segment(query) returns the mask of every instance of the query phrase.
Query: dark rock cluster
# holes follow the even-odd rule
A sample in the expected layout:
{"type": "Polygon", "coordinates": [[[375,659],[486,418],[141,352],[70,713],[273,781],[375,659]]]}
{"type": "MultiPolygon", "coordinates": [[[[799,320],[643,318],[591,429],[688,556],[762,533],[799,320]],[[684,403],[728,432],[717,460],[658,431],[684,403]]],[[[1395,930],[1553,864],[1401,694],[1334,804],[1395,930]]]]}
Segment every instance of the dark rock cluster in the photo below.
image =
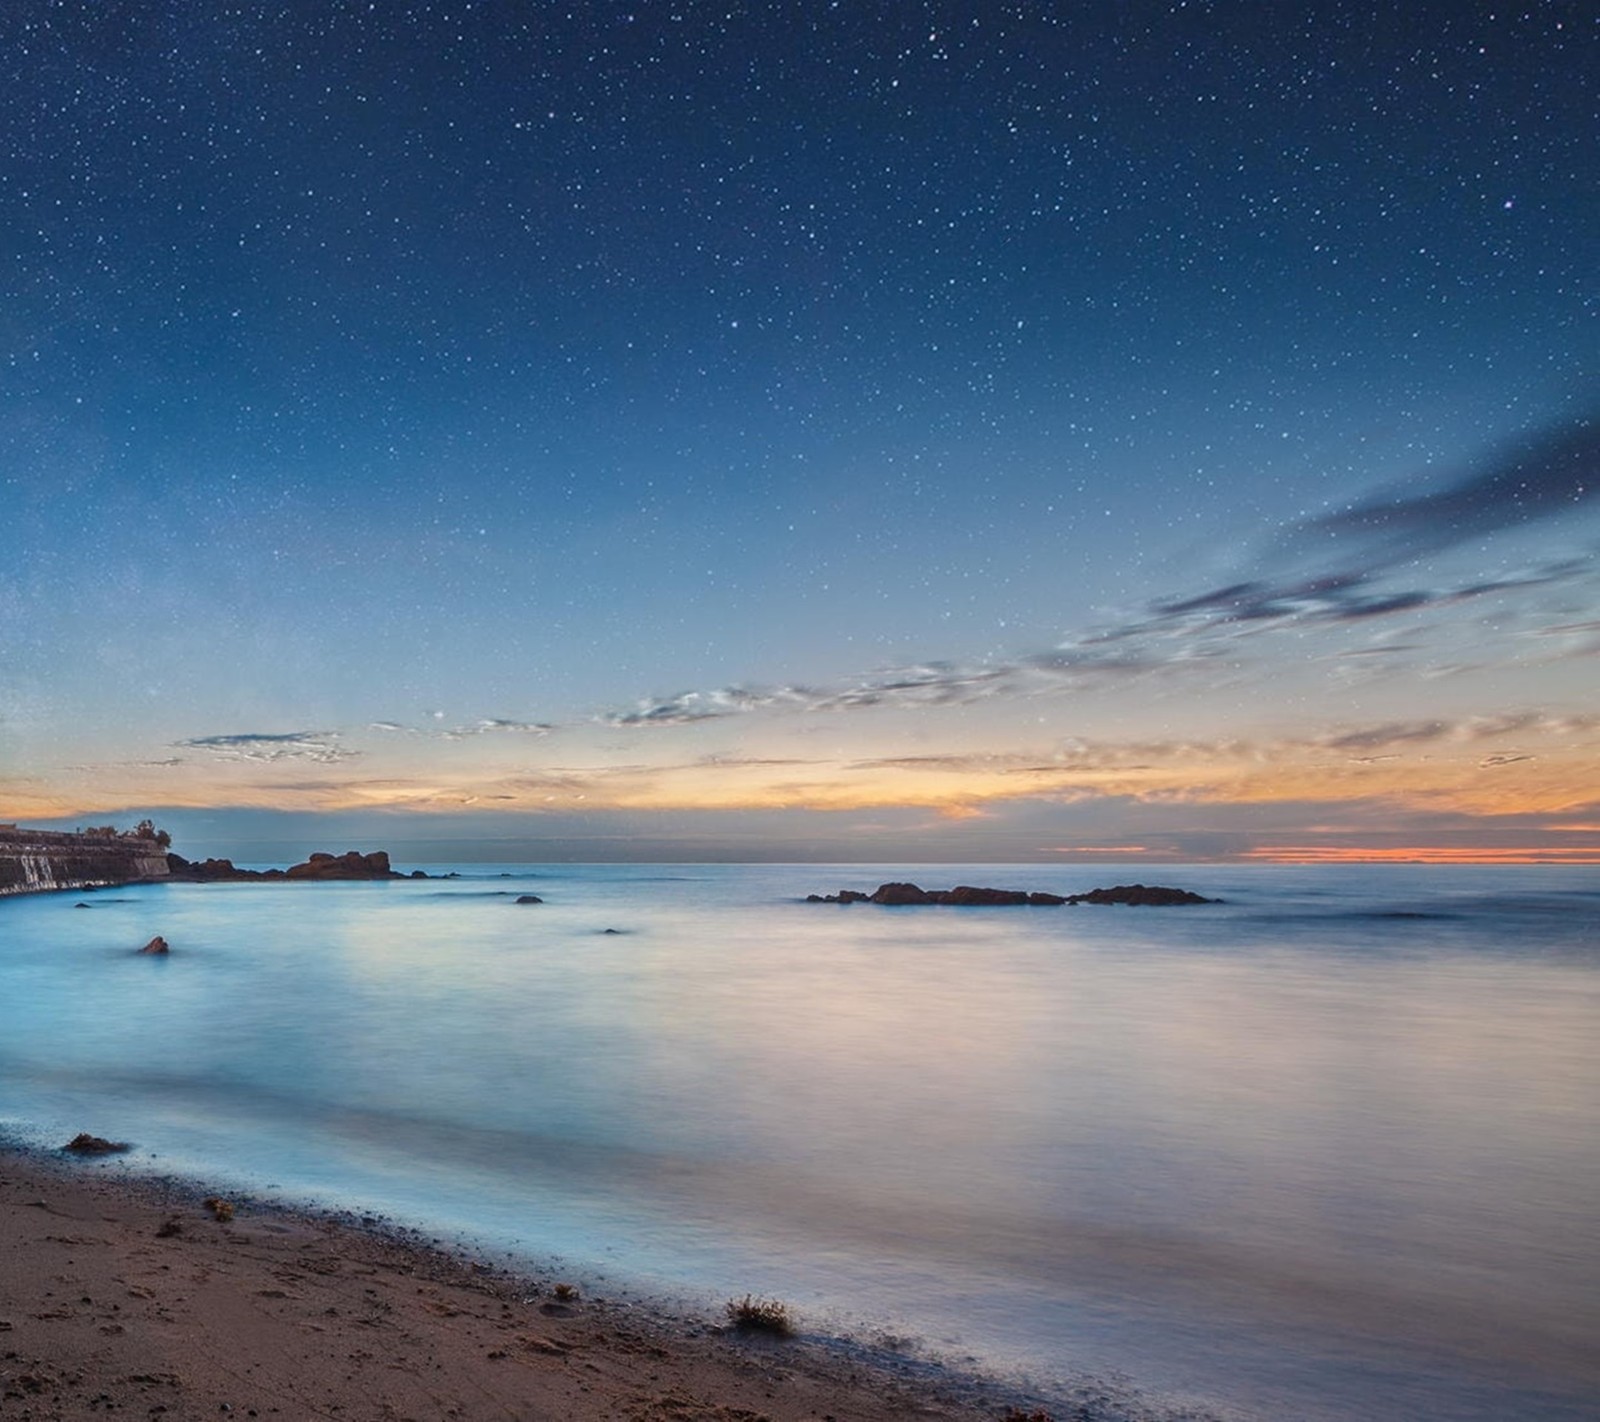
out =
{"type": "Polygon", "coordinates": [[[199,862],[191,862],[176,854],[167,854],[169,877],[177,880],[207,882],[218,881],[267,881],[290,880],[302,881],[420,879],[428,877],[420,869],[407,876],[393,870],[387,852],[379,850],[367,853],[353,850],[337,856],[326,852],[313,853],[307,861],[284,869],[251,870],[236,867],[231,860],[212,858],[199,862]]]}
{"type": "Polygon", "coordinates": [[[1106,889],[1098,888],[1081,895],[1071,896],[1067,901],[1074,904],[1080,903],[1144,906],[1167,906],[1221,903],[1220,899],[1208,898],[1186,890],[1169,887],[1134,884],[1117,886],[1106,889]]]}
{"type": "Polygon", "coordinates": [[[872,894],[845,889],[834,895],[807,894],[805,903],[871,903],[890,906],[918,905],[995,906],[1054,906],[1084,903],[1107,905],[1162,906],[1212,903],[1219,902],[1182,889],[1138,884],[1099,888],[1080,894],[1066,896],[1049,893],[960,886],[946,890],[926,890],[912,883],[893,882],[883,884],[872,894]]]}
{"type": "Polygon", "coordinates": [[[242,870],[236,867],[231,860],[224,858],[208,858],[203,861],[189,861],[180,855],[168,852],[167,857],[169,877],[182,880],[201,881],[263,878],[268,876],[283,877],[283,870],[262,871],[242,870]]]}
{"type": "Polygon", "coordinates": [[[286,871],[285,877],[291,879],[344,880],[400,878],[404,877],[392,869],[388,853],[380,850],[364,854],[353,850],[341,856],[325,853],[313,853],[306,862],[292,866],[286,871]]]}

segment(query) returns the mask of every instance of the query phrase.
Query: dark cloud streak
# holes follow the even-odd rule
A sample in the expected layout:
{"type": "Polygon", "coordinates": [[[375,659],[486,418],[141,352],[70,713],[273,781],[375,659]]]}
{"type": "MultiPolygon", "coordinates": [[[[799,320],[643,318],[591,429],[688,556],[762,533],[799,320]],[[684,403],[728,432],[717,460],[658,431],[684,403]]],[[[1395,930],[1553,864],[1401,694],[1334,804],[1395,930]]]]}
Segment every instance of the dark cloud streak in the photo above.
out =
{"type": "Polygon", "coordinates": [[[1497,594],[1575,581],[1593,571],[1593,555],[1553,560],[1492,576],[1408,586],[1387,585],[1387,575],[1421,566],[1429,557],[1542,520],[1570,517],[1593,509],[1600,484],[1600,428],[1584,420],[1535,435],[1490,457],[1485,467],[1429,494],[1380,494],[1335,513],[1303,521],[1276,540],[1252,575],[1200,593],[1153,602],[1137,617],[1066,640],[1050,651],[981,666],[935,662],[890,669],[832,688],[734,686],[642,701],[629,710],[604,713],[597,719],[617,728],[684,726],[772,708],[808,712],[967,705],[995,696],[1059,692],[1110,680],[1146,677],[1237,661],[1237,638],[1284,628],[1353,625],[1444,608],[1497,594]]]}
{"type": "Polygon", "coordinates": [[[1539,433],[1497,452],[1482,469],[1428,494],[1387,493],[1300,523],[1281,536],[1263,560],[1263,573],[1203,593],[1157,602],[1150,617],[1103,635],[1109,640],[1198,626],[1220,626],[1282,621],[1353,622],[1447,605],[1499,592],[1567,580],[1590,567],[1591,558],[1553,561],[1519,572],[1442,587],[1378,588],[1378,579],[1468,543],[1500,535],[1538,521],[1571,517],[1594,507],[1600,488],[1600,428],[1588,420],[1539,433]]]}
{"type": "Polygon", "coordinates": [[[1545,432],[1499,453],[1482,472],[1469,475],[1434,493],[1414,497],[1394,496],[1376,498],[1307,522],[1291,537],[1303,547],[1329,538],[1358,540],[1365,545],[1368,564],[1371,569],[1387,568],[1479,538],[1547,518],[1566,515],[1594,502],[1600,493],[1600,427],[1585,421],[1545,432]]]}

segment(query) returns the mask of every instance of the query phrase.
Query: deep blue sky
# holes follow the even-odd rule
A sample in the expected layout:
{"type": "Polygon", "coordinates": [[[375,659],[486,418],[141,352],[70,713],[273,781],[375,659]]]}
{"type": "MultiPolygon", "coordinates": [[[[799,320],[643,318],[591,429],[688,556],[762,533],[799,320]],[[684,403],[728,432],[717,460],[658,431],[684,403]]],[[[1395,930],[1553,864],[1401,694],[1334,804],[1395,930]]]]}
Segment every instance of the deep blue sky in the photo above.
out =
{"type": "Polygon", "coordinates": [[[1245,852],[1420,817],[1408,843],[1594,845],[1596,16],[1571,5],[78,5],[19,0],[0,14],[0,817],[211,811],[203,831],[220,844],[243,806],[315,839],[322,813],[432,815],[425,834],[618,843],[641,855],[691,831],[709,852],[1245,852]]]}

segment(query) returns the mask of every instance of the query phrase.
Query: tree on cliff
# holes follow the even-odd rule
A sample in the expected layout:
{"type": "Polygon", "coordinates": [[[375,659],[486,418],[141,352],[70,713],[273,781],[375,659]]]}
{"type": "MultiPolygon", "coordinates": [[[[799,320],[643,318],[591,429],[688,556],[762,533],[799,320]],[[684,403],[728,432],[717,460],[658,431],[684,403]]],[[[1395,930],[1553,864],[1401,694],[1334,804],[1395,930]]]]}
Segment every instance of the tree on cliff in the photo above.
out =
{"type": "Polygon", "coordinates": [[[145,819],[138,824],[132,832],[132,837],[148,839],[152,839],[164,849],[170,848],[171,843],[171,835],[164,830],[159,830],[150,819],[145,819]]]}

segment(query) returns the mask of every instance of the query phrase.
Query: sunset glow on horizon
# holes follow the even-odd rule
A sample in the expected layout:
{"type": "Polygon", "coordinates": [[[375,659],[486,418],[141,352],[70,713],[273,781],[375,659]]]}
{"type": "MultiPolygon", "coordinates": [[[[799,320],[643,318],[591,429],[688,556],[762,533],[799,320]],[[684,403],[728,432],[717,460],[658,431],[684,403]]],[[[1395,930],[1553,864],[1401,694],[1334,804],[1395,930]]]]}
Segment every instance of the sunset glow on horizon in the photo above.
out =
{"type": "Polygon", "coordinates": [[[1337,848],[1317,846],[1264,846],[1249,851],[1247,858],[1257,861],[1294,864],[1387,863],[1506,865],[1535,864],[1600,865],[1600,844],[1574,848],[1521,846],[1457,848],[1442,846],[1418,846],[1402,848],[1337,848]]]}

